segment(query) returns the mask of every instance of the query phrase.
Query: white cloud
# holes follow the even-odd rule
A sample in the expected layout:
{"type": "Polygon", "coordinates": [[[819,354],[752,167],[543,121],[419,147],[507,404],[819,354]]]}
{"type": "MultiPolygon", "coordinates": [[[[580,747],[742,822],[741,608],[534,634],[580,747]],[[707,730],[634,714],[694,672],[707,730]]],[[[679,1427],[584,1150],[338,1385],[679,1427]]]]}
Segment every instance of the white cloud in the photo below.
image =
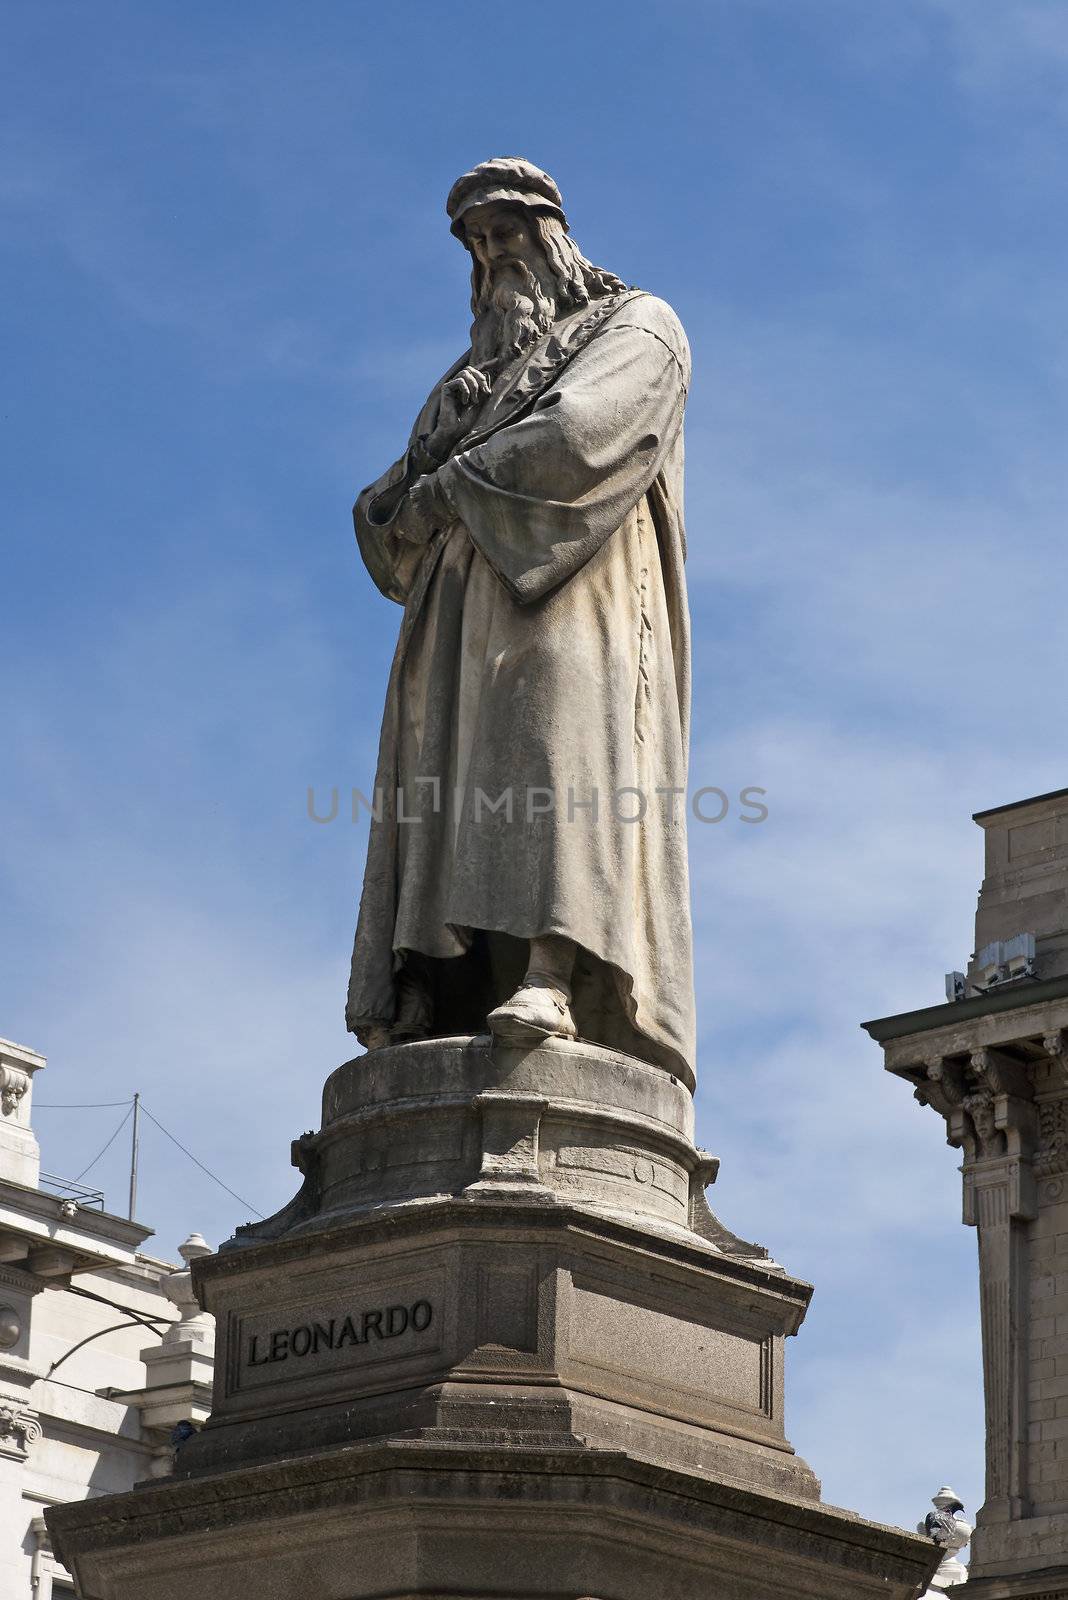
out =
{"type": "MultiPolygon", "coordinates": [[[[1068,69],[1068,16],[1059,0],[914,0],[920,9],[945,22],[950,29],[962,85],[971,91],[1017,93],[1029,89],[1054,91],[1068,69]]],[[[1055,106],[1055,97],[1050,93],[1049,106],[1055,106]]]]}

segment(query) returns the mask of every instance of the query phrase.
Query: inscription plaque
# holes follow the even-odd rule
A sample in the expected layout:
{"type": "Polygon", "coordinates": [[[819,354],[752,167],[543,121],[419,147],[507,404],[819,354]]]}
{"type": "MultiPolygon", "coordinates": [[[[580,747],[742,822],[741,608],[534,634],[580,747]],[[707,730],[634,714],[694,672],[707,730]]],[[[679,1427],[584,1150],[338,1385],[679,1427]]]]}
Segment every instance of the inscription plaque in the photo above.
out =
{"type": "Polygon", "coordinates": [[[442,1315],[442,1283],[438,1274],[419,1284],[393,1282],[371,1288],[344,1301],[302,1303],[265,1310],[242,1318],[235,1342],[236,1360],[232,1368],[233,1388],[241,1390],[410,1359],[432,1354],[440,1347],[442,1315]]]}
{"type": "Polygon", "coordinates": [[[424,1298],[411,1305],[398,1304],[363,1311],[355,1316],[351,1312],[343,1318],[331,1317],[328,1321],[300,1322],[296,1326],[275,1328],[265,1336],[254,1332],[249,1336],[246,1358],[247,1366],[256,1366],[271,1362],[300,1359],[312,1354],[369,1344],[372,1340],[389,1340],[401,1337],[406,1331],[425,1332],[433,1320],[433,1304],[424,1298]]]}

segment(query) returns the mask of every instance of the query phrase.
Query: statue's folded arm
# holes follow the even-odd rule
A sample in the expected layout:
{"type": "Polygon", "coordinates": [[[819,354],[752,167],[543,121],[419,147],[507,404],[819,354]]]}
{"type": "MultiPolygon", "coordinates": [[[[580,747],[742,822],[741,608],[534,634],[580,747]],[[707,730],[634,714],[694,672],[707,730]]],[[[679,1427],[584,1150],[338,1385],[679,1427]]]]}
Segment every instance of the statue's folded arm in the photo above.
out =
{"type": "Polygon", "coordinates": [[[512,597],[523,605],[539,599],[579,572],[623,521],[651,485],[680,431],[686,395],[684,369],[678,357],[655,331],[631,324],[607,327],[581,351],[528,413],[444,465],[437,475],[441,490],[476,546],[512,597]]]}

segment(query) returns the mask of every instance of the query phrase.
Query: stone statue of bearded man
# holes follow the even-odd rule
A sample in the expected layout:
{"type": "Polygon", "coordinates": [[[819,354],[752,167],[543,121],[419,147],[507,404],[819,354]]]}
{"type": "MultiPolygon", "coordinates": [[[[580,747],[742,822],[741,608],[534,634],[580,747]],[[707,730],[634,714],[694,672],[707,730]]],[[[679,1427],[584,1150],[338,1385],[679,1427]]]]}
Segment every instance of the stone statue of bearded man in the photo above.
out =
{"type": "Polygon", "coordinates": [[[689,684],[688,616],[684,580],[683,415],[690,373],[687,339],[669,306],[586,261],[570,237],[557,184],[525,159],[497,157],[459,178],[447,199],[452,230],[472,255],[472,346],[433,388],[401,459],[358,496],[353,515],[362,558],[379,589],[405,608],[383,718],[375,801],[347,1009],[348,1026],[369,1050],[410,1039],[491,1032],[500,1044],[519,1046],[578,1036],[659,1065],[693,1086],[694,1011],[685,827],[689,684]]]}

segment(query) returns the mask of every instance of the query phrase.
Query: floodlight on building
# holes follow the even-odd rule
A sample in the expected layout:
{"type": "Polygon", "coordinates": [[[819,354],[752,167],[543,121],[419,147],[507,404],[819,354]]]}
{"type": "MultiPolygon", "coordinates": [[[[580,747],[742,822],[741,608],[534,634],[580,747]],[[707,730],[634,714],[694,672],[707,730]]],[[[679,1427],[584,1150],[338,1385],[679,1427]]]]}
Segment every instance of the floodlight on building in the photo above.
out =
{"type": "Polygon", "coordinates": [[[977,953],[975,982],[978,989],[984,992],[1021,979],[1035,977],[1036,940],[1034,933],[1024,932],[1008,940],[994,940],[977,953]]]}

